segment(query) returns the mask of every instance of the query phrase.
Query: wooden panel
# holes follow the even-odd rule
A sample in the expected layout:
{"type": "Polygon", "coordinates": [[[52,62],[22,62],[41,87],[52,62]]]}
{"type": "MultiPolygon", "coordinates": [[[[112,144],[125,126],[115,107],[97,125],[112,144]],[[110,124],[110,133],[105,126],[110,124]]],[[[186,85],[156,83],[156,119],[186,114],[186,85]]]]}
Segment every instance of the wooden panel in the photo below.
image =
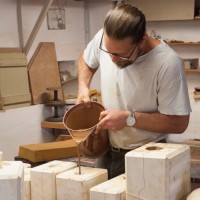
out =
{"type": "Polygon", "coordinates": [[[30,105],[31,99],[31,94],[27,93],[29,94],[22,94],[13,96],[13,95],[8,96],[4,97],[0,97],[0,109],[5,109],[3,110],[9,109],[21,107],[30,106],[31,104],[30,105]]]}
{"type": "MultiPolygon", "coordinates": [[[[26,106],[31,104],[31,98],[29,86],[28,76],[27,67],[25,66],[3,66],[5,67],[0,67],[0,109],[7,109],[19,107],[23,107],[25,102],[26,106]]],[[[0,54],[0,57],[9,57],[8,53],[4,55],[0,54]]],[[[13,54],[12,53],[11,58],[17,56],[17,54],[13,54]]],[[[21,53],[18,57],[23,56],[21,53]]],[[[9,63],[10,59],[8,58],[9,63]]]]}
{"type": "Polygon", "coordinates": [[[27,68],[25,67],[12,67],[8,68],[0,68],[0,83],[1,87],[0,89],[0,93],[2,97],[10,96],[14,96],[22,94],[26,94],[29,93],[28,77],[27,72],[27,68]]]}
{"type": "Polygon", "coordinates": [[[0,109],[5,110],[13,109],[18,108],[27,107],[31,105],[31,102],[27,102],[29,103],[19,103],[7,105],[4,105],[0,104],[0,109]]]}
{"type": "Polygon", "coordinates": [[[147,21],[151,21],[170,20],[179,20],[194,19],[194,0],[167,0],[169,1],[161,0],[127,0],[126,2],[131,4],[137,7],[141,10],[142,10],[146,17],[147,21]]]}
{"type": "MultiPolygon", "coordinates": [[[[28,69],[32,94],[32,98],[33,104],[37,104],[44,103],[48,100],[53,98],[53,92],[51,91],[47,91],[47,88],[54,87],[61,87],[61,83],[58,65],[56,56],[55,45],[54,43],[47,42],[45,43],[40,43],[37,48],[35,52],[28,65],[28,69]]],[[[58,97],[63,100],[63,95],[62,91],[58,91],[58,97]]]]}
{"type": "Polygon", "coordinates": [[[0,53],[22,53],[22,49],[20,48],[11,48],[3,47],[5,48],[0,48],[0,53]]]}
{"type": "Polygon", "coordinates": [[[60,159],[77,156],[77,146],[74,140],[70,139],[70,140],[61,141],[57,142],[46,143],[40,144],[31,144],[20,146],[19,151],[19,156],[32,162],[50,161],[51,160],[60,159]]]}
{"type": "Polygon", "coordinates": [[[27,60],[25,54],[21,53],[1,53],[0,56],[0,67],[15,66],[15,67],[18,66],[27,66],[27,60]]]}

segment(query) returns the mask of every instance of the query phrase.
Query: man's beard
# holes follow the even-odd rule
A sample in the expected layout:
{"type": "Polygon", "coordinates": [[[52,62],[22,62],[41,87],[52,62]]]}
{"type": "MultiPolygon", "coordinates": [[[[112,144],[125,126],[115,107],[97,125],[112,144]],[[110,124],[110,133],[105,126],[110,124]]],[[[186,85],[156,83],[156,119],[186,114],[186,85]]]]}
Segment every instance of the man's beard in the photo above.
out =
{"type": "Polygon", "coordinates": [[[128,66],[134,63],[141,54],[142,56],[142,50],[139,48],[136,56],[134,60],[122,60],[115,63],[120,69],[126,68],[128,66]]]}
{"type": "Polygon", "coordinates": [[[118,67],[122,69],[123,68],[125,68],[133,63],[135,61],[125,60],[121,60],[123,61],[119,61],[115,63],[118,67]]]}

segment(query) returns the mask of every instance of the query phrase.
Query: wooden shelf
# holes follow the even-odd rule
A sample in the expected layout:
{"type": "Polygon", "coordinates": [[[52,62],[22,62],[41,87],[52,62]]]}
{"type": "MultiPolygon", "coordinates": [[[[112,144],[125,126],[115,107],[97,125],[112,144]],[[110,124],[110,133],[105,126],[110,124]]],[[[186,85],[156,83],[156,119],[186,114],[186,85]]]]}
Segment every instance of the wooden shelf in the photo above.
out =
{"type": "Polygon", "coordinates": [[[198,69],[185,69],[186,72],[196,72],[194,73],[198,72],[199,74],[200,70],[198,69]]]}
{"type": "Polygon", "coordinates": [[[77,77],[71,77],[65,81],[62,81],[62,85],[63,85],[69,82],[77,79],[77,77]]]}
{"type": "Polygon", "coordinates": [[[41,127],[43,128],[47,128],[62,129],[66,129],[63,123],[64,122],[52,122],[42,121],[41,123],[41,127]]]}
{"type": "Polygon", "coordinates": [[[200,15],[194,17],[195,20],[199,20],[200,19],[200,15]]]}
{"type": "Polygon", "coordinates": [[[169,42],[166,44],[173,45],[200,45],[200,42],[169,42]]]}

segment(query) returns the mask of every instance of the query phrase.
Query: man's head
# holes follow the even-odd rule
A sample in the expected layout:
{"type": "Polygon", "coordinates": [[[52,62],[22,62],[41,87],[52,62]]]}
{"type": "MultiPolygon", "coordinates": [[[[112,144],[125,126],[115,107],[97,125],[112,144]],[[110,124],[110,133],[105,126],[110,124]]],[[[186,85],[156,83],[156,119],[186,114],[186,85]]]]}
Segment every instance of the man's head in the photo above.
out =
{"type": "Polygon", "coordinates": [[[104,44],[107,52],[110,53],[111,58],[115,63],[121,67],[125,67],[133,62],[132,55],[137,53],[138,57],[139,49],[139,44],[146,32],[146,22],[144,14],[136,8],[128,4],[121,4],[116,7],[112,10],[108,12],[104,24],[104,33],[102,38],[104,39],[104,44]]]}

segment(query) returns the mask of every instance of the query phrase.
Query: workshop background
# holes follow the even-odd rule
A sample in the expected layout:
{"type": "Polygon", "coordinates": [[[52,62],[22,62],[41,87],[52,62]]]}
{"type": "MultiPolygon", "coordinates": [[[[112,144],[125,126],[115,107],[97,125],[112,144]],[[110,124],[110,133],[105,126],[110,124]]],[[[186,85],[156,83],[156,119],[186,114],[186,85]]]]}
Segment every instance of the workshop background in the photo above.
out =
{"type": "MultiPolygon", "coordinates": [[[[54,24],[54,14],[45,15],[38,30],[34,29],[36,34],[32,42],[29,38],[40,15],[46,1],[36,0],[0,0],[0,47],[13,48],[25,47],[28,64],[41,41],[42,42],[54,42],[57,59],[59,66],[70,62],[75,65],[75,62],[81,52],[89,41],[102,26],[105,15],[108,10],[112,8],[114,4],[120,2],[108,0],[88,0],[84,1],[66,0],[54,0],[50,8],[64,12],[64,18],[60,12],[62,22],[58,25],[54,24]],[[22,31],[20,34],[18,20],[20,19],[18,7],[19,3],[21,11],[22,31]]],[[[36,143],[41,143],[55,141],[55,136],[51,129],[41,127],[41,122],[52,115],[52,110],[48,108],[43,104],[38,104],[17,108],[0,110],[0,149],[4,155],[4,160],[14,160],[14,157],[17,156],[20,145],[36,143]]],[[[175,44],[171,44],[172,48],[180,54],[185,60],[186,64],[193,59],[198,60],[200,57],[200,26],[200,19],[194,19],[180,20],[172,19],[174,20],[150,21],[147,22],[147,30],[148,34],[155,34],[168,42],[184,41],[186,44],[181,45],[175,44]]],[[[183,134],[177,135],[169,135],[168,141],[180,142],[186,139],[200,139],[199,129],[200,131],[200,97],[194,94],[195,87],[200,87],[200,78],[199,65],[196,69],[186,69],[186,74],[192,110],[189,126],[183,134]]],[[[64,85],[64,96],[71,95],[75,95],[77,91],[77,79],[76,77],[64,85]]],[[[100,91],[100,80],[98,72],[92,82],[91,88],[100,91]]],[[[43,79],[52,79],[48,75],[43,79]]],[[[173,7],[174,0],[169,4],[173,7]]],[[[197,6],[200,2],[196,1],[197,6]]]]}

